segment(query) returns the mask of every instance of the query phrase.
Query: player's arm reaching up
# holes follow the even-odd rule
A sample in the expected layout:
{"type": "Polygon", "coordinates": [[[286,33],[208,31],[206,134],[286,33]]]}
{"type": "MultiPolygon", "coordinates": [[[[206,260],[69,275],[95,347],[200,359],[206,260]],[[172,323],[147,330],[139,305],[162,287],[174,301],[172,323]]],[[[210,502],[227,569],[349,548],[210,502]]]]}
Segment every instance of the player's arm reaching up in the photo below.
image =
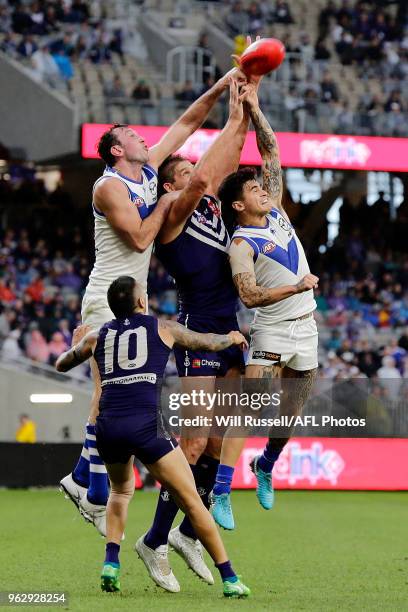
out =
{"type": "Polygon", "coordinates": [[[249,115],[244,113],[243,101],[244,97],[239,95],[238,81],[231,78],[230,83],[229,118],[221,133],[195,166],[189,182],[185,188],[178,192],[171,192],[161,197],[160,202],[165,201],[171,205],[166,222],[161,231],[160,236],[161,241],[168,242],[172,240],[178,235],[204,195],[212,195],[216,193],[220,183],[225,176],[232,171],[237,169],[242,148],[244,144],[249,121],[249,115]]]}
{"type": "Polygon", "coordinates": [[[232,242],[229,252],[230,262],[232,270],[233,280],[236,286],[241,300],[247,308],[252,308],[271,305],[299,293],[307,291],[311,289],[317,288],[319,280],[317,276],[310,274],[305,275],[299,282],[293,285],[287,285],[274,288],[270,288],[257,285],[253,258],[254,252],[250,245],[242,238],[235,238],[232,242]]]}
{"type": "MultiPolygon", "coordinates": [[[[248,106],[251,119],[255,129],[258,149],[262,158],[262,169],[263,189],[268,193],[272,200],[275,207],[279,209],[282,214],[287,217],[286,213],[282,205],[283,183],[282,178],[282,172],[278,144],[275,134],[266,118],[260,108],[257,92],[254,88],[248,87],[248,92],[246,96],[246,103],[248,106]]],[[[243,91],[247,88],[244,86],[243,91]]]]}
{"type": "Polygon", "coordinates": [[[165,159],[176,151],[183,145],[190,135],[194,133],[201,126],[211,109],[222,94],[228,88],[231,77],[239,83],[244,83],[246,79],[245,75],[235,67],[215,83],[214,86],[197,99],[168,130],[157,144],[150,148],[149,153],[149,164],[157,169],[165,159]]]}

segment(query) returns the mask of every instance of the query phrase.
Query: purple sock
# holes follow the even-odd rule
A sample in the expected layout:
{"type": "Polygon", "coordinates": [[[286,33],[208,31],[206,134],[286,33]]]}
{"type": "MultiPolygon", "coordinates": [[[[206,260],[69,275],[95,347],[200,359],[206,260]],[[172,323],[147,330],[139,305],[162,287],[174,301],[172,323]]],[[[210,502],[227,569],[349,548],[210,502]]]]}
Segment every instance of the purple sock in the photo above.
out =
{"type": "Polygon", "coordinates": [[[219,564],[215,564],[215,566],[219,571],[223,582],[228,580],[230,582],[237,582],[238,579],[233,569],[232,568],[231,563],[228,559],[228,561],[219,564]]]}
{"type": "Polygon", "coordinates": [[[271,473],[274,465],[278,458],[280,454],[282,449],[278,450],[271,448],[269,442],[265,448],[263,453],[258,460],[257,465],[260,470],[267,473],[271,473]]]}
{"type": "MultiPolygon", "coordinates": [[[[205,507],[209,509],[209,494],[213,488],[219,464],[218,460],[207,455],[202,455],[198,460],[196,466],[191,466],[194,476],[197,490],[205,507]]],[[[180,526],[180,532],[184,535],[193,539],[197,539],[197,536],[188,516],[185,516],[180,526]]]]}
{"type": "Polygon", "coordinates": [[[214,495],[229,494],[231,490],[231,485],[233,477],[234,472],[234,468],[224,464],[220,464],[217,473],[215,481],[214,491],[214,495]]]}
{"type": "Polygon", "coordinates": [[[105,563],[108,563],[112,565],[116,565],[119,566],[119,557],[120,545],[112,542],[110,542],[106,544],[106,550],[105,563]]]}
{"type": "Polygon", "coordinates": [[[177,505],[167,490],[162,485],[160,492],[153,523],[150,529],[144,539],[144,543],[149,547],[154,550],[161,545],[167,544],[168,536],[175,518],[179,509],[177,505]]]}

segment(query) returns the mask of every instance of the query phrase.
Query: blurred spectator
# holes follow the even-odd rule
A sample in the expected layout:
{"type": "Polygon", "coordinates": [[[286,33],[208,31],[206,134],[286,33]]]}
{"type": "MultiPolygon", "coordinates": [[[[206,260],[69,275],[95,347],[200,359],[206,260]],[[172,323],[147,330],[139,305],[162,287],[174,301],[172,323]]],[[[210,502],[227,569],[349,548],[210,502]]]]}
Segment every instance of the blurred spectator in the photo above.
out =
{"type": "Polygon", "coordinates": [[[185,85],[183,87],[180,91],[175,94],[175,98],[180,101],[185,102],[191,103],[197,99],[197,93],[193,87],[192,82],[190,81],[186,81],[185,85]]]}
{"type": "Polygon", "coordinates": [[[110,99],[119,99],[127,97],[120,78],[119,76],[115,76],[113,81],[106,85],[104,89],[105,96],[110,99]]]}
{"type": "Polygon", "coordinates": [[[68,349],[68,344],[65,342],[63,334],[60,332],[55,332],[52,336],[50,343],[48,344],[49,356],[49,361],[50,365],[54,365],[56,360],[60,354],[68,349]]]}
{"type": "Polygon", "coordinates": [[[324,38],[318,38],[318,39],[315,46],[315,54],[314,56],[315,60],[321,61],[325,61],[330,59],[331,55],[324,38]]]}
{"type": "Polygon", "coordinates": [[[19,418],[19,426],[16,432],[15,438],[17,442],[22,443],[36,443],[36,425],[34,421],[26,414],[21,414],[19,418]]]}
{"type": "Polygon", "coordinates": [[[103,62],[111,59],[111,53],[104,40],[103,34],[100,32],[97,36],[89,50],[88,55],[89,59],[95,64],[99,64],[103,62]]]}
{"type": "Polygon", "coordinates": [[[215,61],[215,57],[209,46],[207,33],[204,33],[200,35],[197,45],[197,48],[201,50],[201,53],[195,52],[194,59],[195,64],[203,71],[197,75],[203,82],[208,76],[213,77],[217,80],[221,76],[221,72],[217,66],[215,61]]]}
{"type": "Polygon", "coordinates": [[[401,111],[405,110],[405,106],[402,100],[401,91],[397,90],[392,92],[385,104],[384,107],[385,112],[391,112],[396,110],[401,111]]]}
{"type": "Polygon", "coordinates": [[[248,32],[251,36],[256,37],[257,35],[261,35],[264,27],[265,26],[264,15],[258,2],[254,1],[249,4],[247,12],[248,16],[248,32]]]}
{"type": "Polygon", "coordinates": [[[132,92],[132,98],[135,100],[150,100],[151,96],[151,92],[149,87],[145,81],[143,80],[139,80],[137,84],[134,88],[132,92]]]}
{"type": "Polygon", "coordinates": [[[240,35],[247,35],[249,28],[249,18],[248,14],[245,10],[241,1],[237,0],[233,2],[233,3],[225,18],[225,22],[229,30],[229,34],[233,37],[240,35]]]}
{"type": "Polygon", "coordinates": [[[13,13],[11,18],[13,31],[19,34],[25,34],[31,32],[33,24],[33,21],[30,15],[28,8],[19,2],[17,2],[13,13]]]}
{"type": "Polygon", "coordinates": [[[309,63],[313,60],[314,56],[314,49],[311,43],[310,37],[308,33],[303,32],[300,36],[299,46],[301,55],[304,62],[309,63]]]}
{"type": "Polygon", "coordinates": [[[17,53],[24,58],[30,58],[33,54],[38,48],[36,43],[32,34],[26,34],[19,43],[17,47],[17,53]]]}
{"type": "Polygon", "coordinates": [[[18,38],[14,32],[8,32],[0,42],[0,50],[9,56],[13,58],[17,58],[18,54],[17,50],[18,46],[18,38]]]}
{"type": "Polygon", "coordinates": [[[32,55],[31,59],[34,75],[40,80],[45,81],[49,86],[55,87],[61,79],[59,68],[49,51],[49,47],[47,44],[43,43],[37,51],[32,55]]]}
{"type": "Polygon", "coordinates": [[[289,4],[284,0],[276,0],[275,10],[273,12],[273,22],[287,24],[293,23],[293,19],[290,11],[289,4]]]}
{"type": "Polygon", "coordinates": [[[11,29],[11,16],[9,7],[6,5],[0,4],[0,33],[9,34],[11,29]]]}
{"type": "Polygon", "coordinates": [[[319,29],[320,36],[323,37],[327,35],[329,28],[330,22],[336,17],[337,13],[337,8],[336,3],[332,0],[328,0],[327,4],[321,11],[319,15],[318,21],[319,29]]]}
{"type": "Polygon", "coordinates": [[[339,97],[337,87],[334,81],[331,77],[329,71],[326,71],[324,74],[322,79],[320,83],[321,95],[321,101],[326,103],[332,101],[338,101],[339,97]]]}
{"type": "Polygon", "coordinates": [[[11,287],[11,285],[10,281],[6,282],[3,277],[2,279],[0,276],[0,301],[3,302],[10,303],[14,301],[16,297],[16,296],[11,287]]]}
{"type": "Polygon", "coordinates": [[[29,339],[27,343],[27,356],[31,359],[38,362],[43,363],[48,363],[49,357],[49,349],[47,341],[38,329],[33,329],[29,335],[29,339]]]}
{"type": "Polygon", "coordinates": [[[64,49],[61,48],[57,53],[52,55],[53,58],[59,70],[60,75],[65,81],[69,81],[73,77],[74,73],[73,67],[70,60],[69,56],[65,53],[64,49]]]}
{"type": "Polygon", "coordinates": [[[19,340],[22,332],[18,329],[13,329],[9,334],[0,348],[3,358],[8,362],[13,361],[17,361],[22,355],[22,351],[19,344],[19,340]]]}

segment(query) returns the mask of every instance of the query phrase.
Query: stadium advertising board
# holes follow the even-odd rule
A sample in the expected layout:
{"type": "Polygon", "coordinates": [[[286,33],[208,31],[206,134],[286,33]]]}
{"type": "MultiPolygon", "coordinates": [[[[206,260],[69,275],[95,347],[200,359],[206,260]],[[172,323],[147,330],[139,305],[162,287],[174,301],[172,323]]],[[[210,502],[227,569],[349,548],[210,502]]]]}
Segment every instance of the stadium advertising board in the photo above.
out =
{"type": "MultiPolygon", "coordinates": [[[[275,489],[374,490],[408,490],[408,439],[361,439],[339,438],[293,438],[287,444],[273,470],[275,489]]],[[[253,457],[262,453],[266,442],[265,438],[249,438],[241,455],[234,475],[233,486],[237,488],[256,488],[256,481],[249,465],[253,457]]]]}
{"type": "MultiPolygon", "coordinates": [[[[367,137],[346,135],[282,133],[277,132],[279,142],[282,167],[320,168],[377,171],[408,171],[408,138],[367,137]]],[[[179,151],[194,162],[205,152],[219,133],[219,130],[200,129],[194,133],[179,151]]],[[[82,140],[81,153],[84,158],[97,158],[96,144],[103,131],[110,126],[103,124],[88,124],[82,125],[82,140]]],[[[241,165],[260,165],[261,161],[256,144],[255,132],[249,132],[241,156],[241,165]]],[[[145,139],[149,146],[158,142],[167,128],[160,126],[133,126],[145,139]]]]}

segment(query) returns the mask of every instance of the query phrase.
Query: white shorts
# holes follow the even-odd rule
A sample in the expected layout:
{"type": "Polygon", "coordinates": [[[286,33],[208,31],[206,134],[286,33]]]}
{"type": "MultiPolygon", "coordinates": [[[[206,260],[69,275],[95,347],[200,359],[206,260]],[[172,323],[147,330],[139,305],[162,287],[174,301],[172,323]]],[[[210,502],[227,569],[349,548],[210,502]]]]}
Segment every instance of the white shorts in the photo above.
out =
{"type": "Polygon", "coordinates": [[[82,323],[90,326],[93,330],[97,330],[105,323],[115,318],[108,305],[107,299],[106,295],[89,294],[85,293],[82,303],[81,312],[82,323]]]}
{"type": "MultiPolygon", "coordinates": [[[[90,326],[92,329],[97,330],[107,322],[115,318],[114,314],[110,309],[108,304],[106,295],[94,294],[85,292],[82,302],[81,311],[81,315],[82,323],[90,326]]],[[[147,293],[145,297],[146,305],[146,309],[145,314],[148,314],[148,296],[147,293]]]]}
{"type": "Polygon", "coordinates": [[[273,323],[269,326],[253,324],[250,333],[251,338],[249,351],[246,365],[254,365],[269,366],[274,365],[287,366],[294,370],[303,371],[318,368],[318,329],[314,318],[312,314],[310,317],[293,321],[285,321],[277,323],[273,323]]]}

